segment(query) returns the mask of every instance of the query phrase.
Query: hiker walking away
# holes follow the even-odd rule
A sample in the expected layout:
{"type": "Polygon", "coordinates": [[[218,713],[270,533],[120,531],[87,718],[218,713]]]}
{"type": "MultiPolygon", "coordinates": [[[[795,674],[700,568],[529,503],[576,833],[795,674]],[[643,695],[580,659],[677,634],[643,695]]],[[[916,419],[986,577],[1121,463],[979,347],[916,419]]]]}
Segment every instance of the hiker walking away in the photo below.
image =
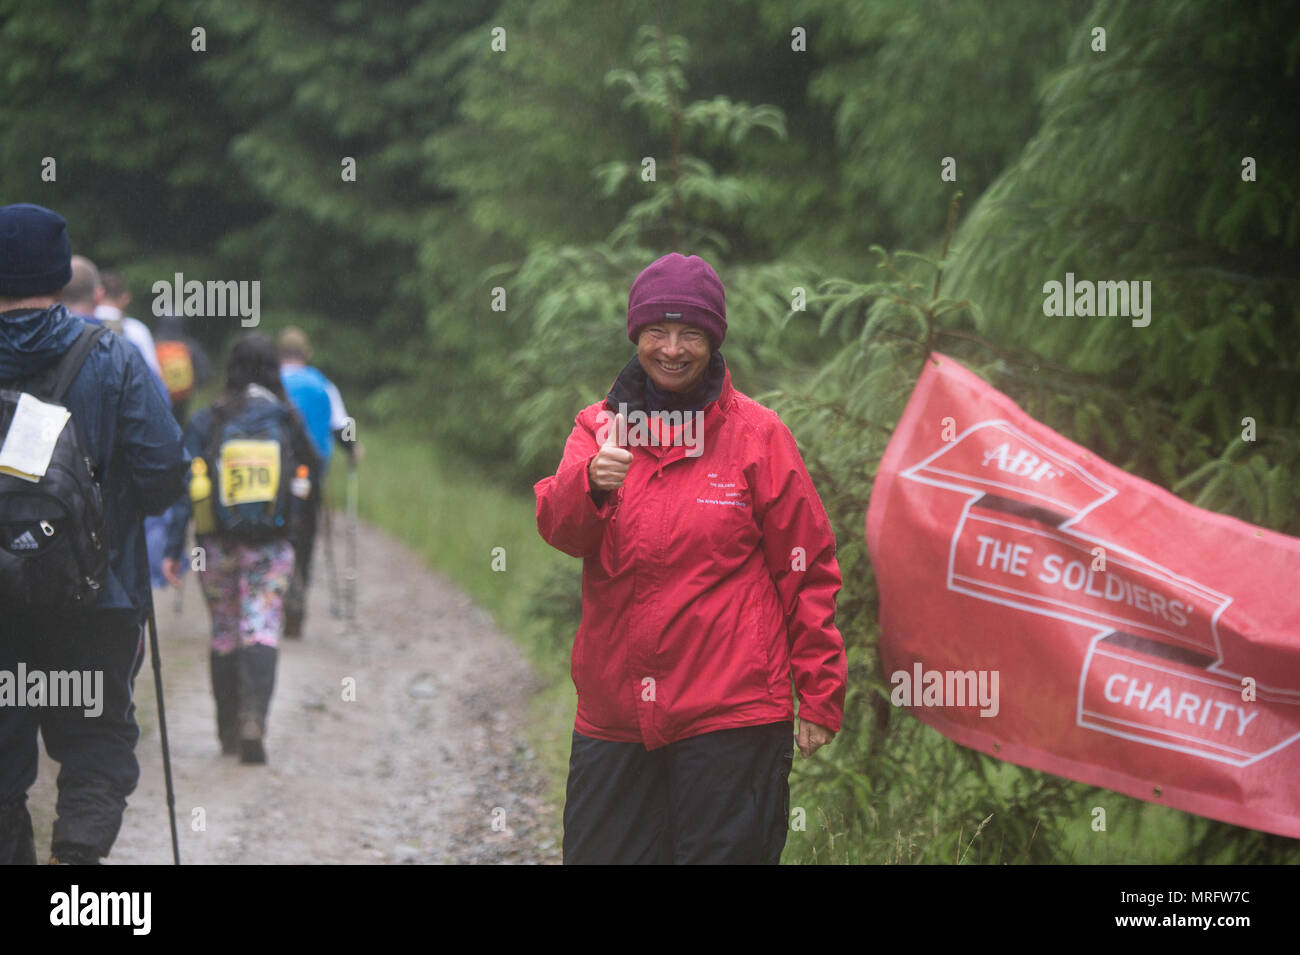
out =
{"type": "Polygon", "coordinates": [[[212,377],[212,364],[206,350],[198,341],[185,333],[181,316],[166,314],[159,317],[156,328],[155,349],[162,376],[168,391],[174,416],[183,429],[188,423],[190,401],[195,390],[203,386],[212,377]]]}
{"type": "Polygon", "coordinates": [[[120,333],[139,350],[150,370],[163,387],[164,392],[168,390],[157,355],[154,337],[145,323],[127,314],[126,310],[132,301],[132,297],[123,277],[117,271],[105,270],[99,273],[101,300],[94,308],[93,317],[111,327],[116,323],[120,323],[120,333]]]}
{"type": "Polygon", "coordinates": [[[180,519],[171,526],[162,570],[173,586],[180,586],[179,563],[189,521],[194,519],[198,577],[210,611],[212,626],[210,657],[211,681],[216,705],[218,736],[224,754],[238,754],[243,763],[264,763],[266,720],[274,684],[284,596],[293,573],[294,552],[289,539],[293,517],[291,482],[298,463],[317,469],[320,461],[298,415],[283,393],[276,350],[267,336],[252,331],[235,343],[228,360],[225,392],[216,402],[194,414],[185,434],[185,447],[193,457],[189,491],[178,504],[180,519]]]}
{"type": "Polygon", "coordinates": [[[136,319],[124,317],[120,308],[106,301],[106,292],[99,270],[91,260],[83,256],[75,255],[71,259],[72,278],[60,294],[60,300],[71,313],[91,323],[101,325],[122,336],[138,351],[149,370],[156,387],[165,397],[166,389],[156,357],[152,336],[147,327],[136,319]]]}
{"type": "MultiPolygon", "coordinates": [[[[130,296],[117,273],[101,273],[93,262],[84,256],[74,255],[71,260],[72,278],[62,291],[60,298],[69,311],[89,322],[102,325],[120,335],[138,351],[148,367],[161,394],[166,398],[167,392],[156,357],[152,335],[144,324],[136,319],[124,316],[123,310],[130,301],[130,296]]],[[[166,585],[161,572],[162,553],[169,521],[165,514],[146,516],[144,526],[151,585],[156,588],[166,585]]]]}
{"type": "Polygon", "coordinates": [[[22,699],[0,697],[0,863],[36,863],[35,842],[25,799],[38,771],[38,730],[50,757],[61,764],[50,861],[91,864],[108,855],[119,831],[126,800],[139,780],[134,748],[139,736],[132,699],[133,682],[143,658],[144,621],[151,601],[141,516],[159,513],[183,490],[187,463],[179,431],[141,356],[133,346],[71,314],[57,297],[73,275],[65,220],[47,208],[20,204],[0,207],[0,380],[9,390],[0,394],[0,608],[0,674],[27,673],[22,699]],[[71,413],[66,422],[29,400],[43,395],[71,413]],[[56,684],[79,692],[54,698],[56,684]],[[33,694],[36,673],[43,674],[40,693],[33,694]]]}
{"type": "MultiPolygon", "coordinates": [[[[208,382],[212,376],[212,362],[201,344],[184,333],[183,320],[178,316],[166,314],[159,316],[154,337],[156,358],[174,417],[181,428],[185,429],[188,423],[190,402],[195,390],[208,382]]],[[[161,571],[161,562],[172,523],[182,519],[174,506],[162,515],[158,530],[148,522],[150,563],[155,588],[166,586],[167,582],[161,571]]],[[[180,564],[180,574],[184,575],[186,564],[180,564]]]]}
{"type": "Polygon", "coordinates": [[[786,840],[794,713],[791,676],[799,699],[798,745],[805,758],[830,741],[841,726],[847,659],[833,616],[841,581],[830,524],[790,432],[774,413],[733,388],[720,348],[727,330],[724,288],[714,270],[700,258],[672,253],[648,266],[631,285],[626,329],[637,350],[602,401],[579,412],[556,474],[535,484],[541,537],[561,551],[583,559],[582,617],[572,654],[572,676],[578,696],[564,815],[565,863],[778,863],[786,840]]]}
{"type": "Polygon", "coordinates": [[[282,381],[287,394],[302,416],[322,461],[320,469],[310,475],[310,493],[302,524],[294,539],[296,559],[294,580],[286,602],[285,637],[300,637],[311,571],[314,543],[324,486],[335,442],[342,446],[352,467],[359,461],[361,453],[337,387],[317,369],[309,365],[312,353],[306,333],[294,326],[288,326],[280,332],[278,339],[282,381]]]}

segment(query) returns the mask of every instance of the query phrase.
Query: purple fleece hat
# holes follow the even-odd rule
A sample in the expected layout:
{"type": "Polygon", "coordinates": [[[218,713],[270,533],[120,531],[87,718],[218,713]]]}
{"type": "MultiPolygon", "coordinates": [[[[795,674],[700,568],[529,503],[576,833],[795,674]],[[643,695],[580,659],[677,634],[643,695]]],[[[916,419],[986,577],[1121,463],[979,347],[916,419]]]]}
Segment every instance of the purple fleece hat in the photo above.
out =
{"type": "Polygon", "coordinates": [[[640,273],[633,283],[629,294],[627,319],[629,337],[634,343],[645,326],[659,322],[681,322],[701,329],[709,335],[716,350],[723,343],[727,326],[724,288],[712,266],[699,257],[670,253],[657,260],[640,273]]]}

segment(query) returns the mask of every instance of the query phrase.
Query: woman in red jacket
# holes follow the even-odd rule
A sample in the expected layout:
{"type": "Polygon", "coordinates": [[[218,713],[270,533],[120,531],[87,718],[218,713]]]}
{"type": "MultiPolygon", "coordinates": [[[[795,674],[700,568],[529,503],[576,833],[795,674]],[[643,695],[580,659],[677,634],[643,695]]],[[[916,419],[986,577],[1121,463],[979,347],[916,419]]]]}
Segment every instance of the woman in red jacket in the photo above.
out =
{"type": "Polygon", "coordinates": [[[572,655],[572,675],[579,697],[566,797],[564,855],[566,863],[778,862],[786,839],[794,711],[791,681],[800,701],[798,744],[805,758],[832,739],[841,723],[847,669],[842,639],[834,624],[835,598],[841,582],[831,527],[791,435],[775,414],[734,389],[719,348],[726,334],[725,294],[716,273],[703,259],[672,253],[641,272],[629,294],[628,333],[638,352],[618,376],[606,399],[579,412],[558,472],[536,484],[538,530],[551,545],[583,561],[583,612],[572,655]]]}

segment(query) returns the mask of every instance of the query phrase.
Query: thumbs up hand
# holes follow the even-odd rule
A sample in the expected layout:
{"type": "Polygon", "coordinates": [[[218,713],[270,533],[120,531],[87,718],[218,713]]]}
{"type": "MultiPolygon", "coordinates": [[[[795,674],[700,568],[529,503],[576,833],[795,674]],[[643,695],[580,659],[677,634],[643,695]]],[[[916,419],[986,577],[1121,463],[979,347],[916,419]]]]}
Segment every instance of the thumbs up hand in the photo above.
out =
{"type": "Polygon", "coordinates": [[[620,434],[626,431],[626,420],[621,413],[614,418],[605,441],[589,464],[589,476],[592,487],[602,491],[612,491],[620,487],[624,482],[634,454],[619,445],[618,440],[620,434]]]}

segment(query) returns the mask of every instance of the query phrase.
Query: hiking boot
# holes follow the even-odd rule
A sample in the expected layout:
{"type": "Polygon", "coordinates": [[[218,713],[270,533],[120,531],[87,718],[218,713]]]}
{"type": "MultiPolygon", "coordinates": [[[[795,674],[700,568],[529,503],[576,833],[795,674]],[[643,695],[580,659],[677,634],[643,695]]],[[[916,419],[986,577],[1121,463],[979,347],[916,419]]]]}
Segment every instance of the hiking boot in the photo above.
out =
{"type": "Polygon", "coordinates": [[[101,865],[99,854],[90,847],[72,844],[62,844],[52,847],[52,854],[49,861],[49,865],[101,865]]]}
{"type": "Polygon", "coordinates": [[[239,755],[241,764],[259,765],[266,763],[266,755],[263,743],[263,726],[252,720],[246,720],[241,727],[239,745],[239,755]]]}
{"type": "Polygon", "coordinates": [[[263,740],[270,700],[274,685],[278,653],[276,648],[258,644],[238,648],[236,652],[239,680],[239,718],[240,762],[251,764],[261,764],[266,762],[263,740]]]}
{"type": "Polygon", "coordinates": [[[236,755],[239,751],[238,713],[239,691],[238,659],[234,653],[222,654],[211,652],[210,657],[211,680],[216,710],[217,729],[223,755],[236,755]]]}
{"type": "Polygon", "coordinates": [[[244,739],[240,740],[239,760],[241,764],[252,765],[266,765],[267,759],[265,750],[261,740],[244,739]]]}
{"type": "Polygon", "coordinates": [[[21,799],[0,805],[0,864],[11,865],[34,865],[37,863],[32,822],[26,806],[26,796],[21,799]]]}

